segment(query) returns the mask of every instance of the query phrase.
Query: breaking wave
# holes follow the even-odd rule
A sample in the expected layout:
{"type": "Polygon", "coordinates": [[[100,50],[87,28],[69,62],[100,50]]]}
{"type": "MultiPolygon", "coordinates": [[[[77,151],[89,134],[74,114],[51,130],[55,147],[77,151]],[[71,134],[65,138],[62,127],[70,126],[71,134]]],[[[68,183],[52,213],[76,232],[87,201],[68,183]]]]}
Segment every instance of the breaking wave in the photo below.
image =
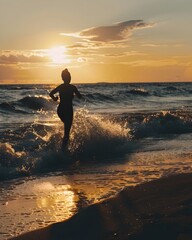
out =
{"type": "Polygon", "coordinates": [[[133,89],[127,92],[134,95],[138,95],[145,96],[149,95],[149,92],[147,90],[143,89],[133,89]]]}
{"type": "Polygon", "coordinates": [[[47,97],[48,98],[41,96],[28,96],[23,98],[18,101],[20,103],[24,106],[31,109],[36,110],[42,110],[40,109],[49,110],[52,106],[53,108],[53,101],[51,101],[51,99],[47,97]]]}
{"type": "Polygon", "coordinates": [[[90,161],[107,161],[112,159],[116,156],[122,156],[133,149],[133,143],[131,143],[131,137],[129,133],[130,129],[103,117],[98,115],[92,115],[84,109],[77,111],[75,115],[71,136],[71,140],[69,144],[67,152],[62,152],[61,147],[63,131],[63,126],[58,122],[50,126],[38,124],[27,125],[16,130],[4,133],[3,137],[3,141],[0,146],[0,172],[1,179],[3,179],[43,172],[57,170],[65,167],[77,161],[83,162],[90,161]]]}
{"type": "Polygon", "coordinates": [[[186,112],[185,114],[168,112],[151,113],[142,116],[144,120],[141,120],[141,116],[137,118],[133,116],[134,121],[122,116],[112,116],[93,114],[89,113],[86,109],[79,109],[75,113],[70,142],[68,147],[68,151],[62,153],[61,147],[63,132],[63,127],[61,123],[57,122],[50,124],[38,124],[40,123],[27,124],[15,130],[8,130],[2,134],[2,142],[0,145],[0,178],[3,179],[43,172],[59,170],[64,169],[68,166],[72,166],[76,162],[82,162],[99,161],[104,162],[111,161],[122,158],[130,154],[141,147],[140,139],[148,137],[155,137],[164,135],[177,134],[192,133],[192,124],[191,117],[186,112]]]}
{"type": "Polygon", "coordinates": [[[192,131],[192,124],[191,117],[186,114],[185,116],[180,115],[175,113],[172,113],[168,111],[161,111],[163,112],[153,114],[149,114],[149,115],[145,117],[141,123],[135,126],[134,132],[134,136],[138,138],[141,138],[151,136],[155,137],[156,136],[164,134],[178,134],[191,133],[192,131]]]}

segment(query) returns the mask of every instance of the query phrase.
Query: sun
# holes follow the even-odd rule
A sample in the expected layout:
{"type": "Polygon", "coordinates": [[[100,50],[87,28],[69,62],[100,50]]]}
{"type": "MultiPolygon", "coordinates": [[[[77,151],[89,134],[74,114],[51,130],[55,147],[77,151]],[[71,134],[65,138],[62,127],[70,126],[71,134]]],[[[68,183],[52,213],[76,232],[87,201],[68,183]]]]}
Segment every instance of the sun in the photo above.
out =
{"type": "Polygon", "coordinates": [[[54,64],[59,64],[68,63],[69,61],[69,59],[67,59],[66,50],[67,49],[63,46],[58,46],[47,50],[47,54],[49,58],[50,56],[50,58],[54,64]]]}

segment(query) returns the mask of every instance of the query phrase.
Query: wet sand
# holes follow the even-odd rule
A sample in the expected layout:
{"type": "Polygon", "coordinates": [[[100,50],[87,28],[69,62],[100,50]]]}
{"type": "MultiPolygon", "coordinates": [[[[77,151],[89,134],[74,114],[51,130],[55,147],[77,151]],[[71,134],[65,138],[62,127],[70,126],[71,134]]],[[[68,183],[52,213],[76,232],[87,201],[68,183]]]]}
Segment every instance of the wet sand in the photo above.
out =
{"type": "Polygon", "coordinates": [[[75,240],[79,239],[90,240],[106,240],[110,239],[127,240],[125,239],[136,240],[152,239],[187,240],[192,239],[192,173],[181,174],[163,178],[157,180],[131,187],[126,188],[114,197],[99,203],[90,206],[82,210],[66,221],[56,223],[44,228],[30,232],[14,238],[10,240],[35,240],[39,239],[44,240],[75,240]]]}

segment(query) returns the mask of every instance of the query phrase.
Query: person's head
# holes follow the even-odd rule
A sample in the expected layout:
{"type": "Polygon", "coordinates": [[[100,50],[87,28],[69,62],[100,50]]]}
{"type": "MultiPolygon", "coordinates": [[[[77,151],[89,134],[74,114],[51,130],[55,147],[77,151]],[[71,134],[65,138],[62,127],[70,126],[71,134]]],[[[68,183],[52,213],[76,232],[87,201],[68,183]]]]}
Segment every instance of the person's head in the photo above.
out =
{"type": "Polygon", "coordinates": [[[61,75],[62,79],[64,82],[65,83],[69,84],[71,81],[71,76],[69,71],[67,70],[69,69],[66,69],[62,71],[61,75]]]}

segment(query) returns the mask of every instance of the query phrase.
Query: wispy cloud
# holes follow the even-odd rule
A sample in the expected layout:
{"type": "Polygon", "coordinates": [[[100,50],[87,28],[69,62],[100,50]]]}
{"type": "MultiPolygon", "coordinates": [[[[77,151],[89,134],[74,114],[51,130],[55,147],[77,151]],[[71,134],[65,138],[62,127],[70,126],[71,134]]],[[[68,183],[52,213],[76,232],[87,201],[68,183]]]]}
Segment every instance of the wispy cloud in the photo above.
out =
{"type": "Polygon", "coordinates": [[[134,56],[143,56],[148,55],[146,53],[135,51],[129,51],[131,52],[126,52],[116,53],[112,54],[114,53],[108,53],[103,56],[110,57],[116,57],[114,58],[119,57],[134,56]]]}
{"type": "Polygon", "coordinates": [[[33,56],[18,55],[14,55],[10,54],[12,55],[0,55],[0,64],[9,64],[26,63],[31,63],[50,62],[50,61],[51,60],[46,57],[31,55],[33,56]]]}
{"type": "Polygon", "coordinates": [[[134,67],[165,67],[174,67],[178,66],[183,67],[187,67],[188,65],[188,64],[184,62],[182,63],[173,58],[168,58],[170,59],[155,59],[141,60],[143,59],[133,61],[121,62],[117,63],[119,64],[126,65],[134,67]]]}
{"type": "Polygon", "coordinates": [[[133,30],[151,27],[155,24],[150,23],[146,23],[142,20],[129,20],[131,21],[126,21],[118,23],[108,26],[93,27],[88,29],[83,30],[78,33],[61,33],[61,35],[74,37],[83,39],[87,41],[98,42],[110,43],[115,42],[120,42],[128,40],[129,38],[132,34],[133,30]]]}
{"type": "Polygon", "coordinates": [[[27,63],[45,63],[50,62],[50,57],[45,54],[45,50],[25,50],[21,51],[13,50],[3,50],[0,55],[0,64],[10,64],[27,63]]]}

